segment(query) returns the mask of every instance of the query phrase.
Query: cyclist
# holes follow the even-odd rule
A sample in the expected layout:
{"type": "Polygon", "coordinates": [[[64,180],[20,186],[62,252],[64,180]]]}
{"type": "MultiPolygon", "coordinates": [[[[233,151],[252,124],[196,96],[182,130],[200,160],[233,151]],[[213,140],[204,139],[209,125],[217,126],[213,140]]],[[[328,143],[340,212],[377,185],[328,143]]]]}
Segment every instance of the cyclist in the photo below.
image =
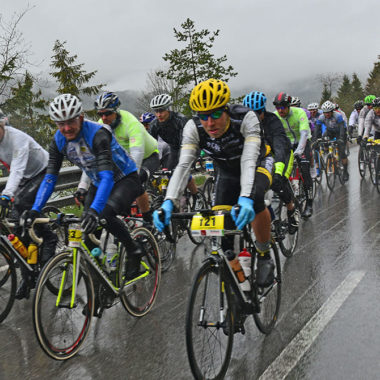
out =
{"type": "MultiPolygon", "coordinates": [[[[280,92],[275,96],[273,103],[276,108],[275,114],[279,117],[285,129],[287,135],[293,145],[294,155],[299,162],[303,180],[303,184],[306,197],[306,206],[302,214],[302,218],[310,218],[313,212],[312,185],[312,179],[310,171],[310,164],[312,156],[309,140],[311,136],[310,127],[306,113],[300,108],[290,106],[291,97],[284,92],[280,92]]],[[[316,170],[314,166],[314,171],[313,175],[316,175],[316,170]]]]}
{"type": "MultiPolygon", "coordinates": [[[[0,197],[0,217],[5,218],[9,215],[10,219],[17,220],[24,211],[30,209],[33,204],[39,186],[45,174],[48,161],[48,153],[31,137],[25,133],[9,125],[5,115],[0,109],[0,159],[7,167],[10,171],[7,183],[0,197]]],[[[54,254],[57,241],[57,236],[46,227],[39,230],[44,240],[40,262],[43,266],[54,254]]],[[[16,292],[16,299],[28,298],[30,291],[30,287],[34,285],[32,279],[28,277],[28,272],[22,272],[22,280],[16,292]]],[[[30,243],[25,240],[24,243],[30,243]]]]}
{"type": "Polygon", "coordinates": [[[339,106],[339,104],[335,103],[335,111],[341,114],[343,119],[345,123],[346,128],[347,127],[348,121],[347,117],[345,113],[339,106]]]}
{"type": "Polygon", "coordinates": [[[364,131],[364,125],[365,119],[368,113],[372,108],[372,104],[373,100],[377,97],[374,95],[367,95],[364,100],[364,104],[365,104],[361,111],[360,110],[359,117],[358,133],[357,142],[359,144],[361,144],[362,138],[364,131]]]}
{"type": "Polygon", "coordinates": [[[339,112],[335,111],[335,104],[330,101],[327,101],[322,104],[322,108],[323,114],[318,118],[317,123],[316,135],[318,138],[321,133],[322,124],[326,126],[326,130],[322,135],[322,137],[327,137],[331,139],[336,138],[338,142],[339,155],[342,160],[343,168],[343,177],[344,181],[348,181],[349,177],[348,170],[347,171],[348,164],[348,160],[345,147],[346,145],[346,132],[345,123],[342,116],[339,112]]]}
{"type": "Polygon", "coordinates": [[[125,224],[117,215],[130,209],[131,203],[144,192],[137,172],[137,167],[135,163],[117,141],[110,126],[94,122],[84,119],[81,101],[76,96],[69,94],[63,94],[58,96],[50,103],[49,110],[50,117],[56,124],[58,129],[49,147],[49,159],[46,174],[39,189],[32,208],[27,214],[26,219],[28,223],[40,215],[41,210],[54,190],[60,168],[64,158],[81,168],[91,180],[91,186],[85,199],[84,212],[82,216],[82,228],[85,234],[93,233],[98,225],[99,218],[105,219],[106,223],[105,228],[116,237],[126,247],[128,259],[126,270],[126,278],[130,279],[135,277],[138,273],[140,258],[142,254],[142,250],[138,244],[134,242],[125,224]]]}
{"type": "Polygon", "coordinates": [[[261,92],[256,91],[248,93],[244,98],[242,104],[256,112],[261,123],[261,127],[264,135],[265,142],[269,144],[274,154],[275,163],[274,164],[274,173],[271,187],[279,196],[286,205],[288,210],[287,212],[289,225],[289,233],[293,234],[297,231],[299,223],[299,215],[292,201],[292,195],[288,180],[290,174],[293,166],[293,153],[291,147],[291,143],[285,132],[284,127],[276,115],[270,112],[266,111],[266,96],[261,92]]]}
{"type": "Polygon", "coordinates": [[[315,102],[316,103],[310,103],[307,107],[307,109],[310,113],[309,123],[313,135],[315,128],[316,122],[318,118],[322,113],[321,109],[320,111],[319,108],[319,104],[315,102]]]}
{"type": "Polygon", "coordinates": [[[361,100],[359,100],[354,103],[354,109],[351,113],[349,119],[348,125],[349,125],[348,133],[350,138],[352,138],[354,129],[358,127],[359,118],[359,114],[361,110],[364,106],[364,102],[361,100]]]}
{"type": "MultiPolygon", "coordinates": [[[[182,133],[184,127],[187,122],[187,118],[180,114],[169,109],[173,102],[172,97],[167,94],[159,94],[151,99],[150,106],[155,113],[156,119],[151,124],[150,132],[153,137],[157,139],[160,137],[169,145],[169,152],[166,169],[172,170],[177,166],[179,159],[179,154],[181,146],[182,133]]],[[[195,204],[197,201],[197,187],[194,179],[191,175],[187,186],[193,197],[195,204]]]]}
{"type": "Polygon", "coordinates": [[[140,123],[143,124],[143,125],[148,132],[149,132],[150,128],[150,123],[155,119],[155,115],[153,113],[149,112],[146,112],[142,114],[139,119],[140,123]]]}
{"type": "Polygon", "coordinates": [[[380,139],[380,97],[378,97],[373,100],[372,107],[372,109],[368,112],[364,122],[365,129],[363,139],[365,141],[367,140],[372,129],[373,127],[374,135],[374,139],[380,139]]]}
{"type": "MultiPolygon", "coordinates": [[[[106,124],[110,126],[115,135],[117,141],[130,155],[135,162],[138,169],[141,183],[144,184],[148,179],[151,173],[155,172],[159,167],[160,163],[159,158],[157,141],[150,135],[136,117],[127,111],[118,109],[121,103],[117,95],[112,92],[104,92],[97,97],[94,104],[100,118],[98,122],[101,124],[106,124]]],[[[148,194],[145,192],[136,200],[145,221],[152,223],[148,194]]],[[[79,195],[83,198],[88,187],[85,183],[90,183],[90,179],[84,174],[81,179],[78,189],[79,195]]]]}
{"type": "MultiPolygon", "coordinates": [[[[274,276],[273,272],[274,264],[269,254],[270,244],[271,216],[264,202],[265,191],[269,189],[273,162],[271,155],[266,155],[266,147],[261,134],[260,122],[253,111],[241,105],[228,105],[230,90],[226,83],[220,80],[210,79],[200,83],[193,88],[190,97],[190,107],[198,116],[188,121],[184,129],[180,159],[169,184],[165,201],[161,206],[165,213],[165,220],[163,224],[159,219],[156,211],[153,215],[155,224],[158,229],[162,229],[169,224],[173,207],[178,204],[179,197],[184,187],[192,164],[198,156],[201,149],[214,160],[217,171],[217,177],[213,201],[214,205],[240,205],[240,211],[238,215],[232,210],[231,215],[238,229],[242,229],[246,224],[252,222],[257,241],[256,246],[259,253],[257,279],[259,286],[267,286],[272,283],[274,276]]],[[[233,249],[233,241],[228,237],[224,237],[222,242],[223,250],[233,249]]]]}

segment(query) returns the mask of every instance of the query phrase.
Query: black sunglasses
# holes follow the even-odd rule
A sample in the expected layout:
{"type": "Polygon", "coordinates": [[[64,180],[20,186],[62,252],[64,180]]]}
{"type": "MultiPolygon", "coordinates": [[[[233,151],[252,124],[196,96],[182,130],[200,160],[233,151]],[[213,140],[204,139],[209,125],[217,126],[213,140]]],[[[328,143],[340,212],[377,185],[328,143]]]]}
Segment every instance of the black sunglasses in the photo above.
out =
{"type": "Polygon", "coordinates": [[[103,112],[97,112],[97,115],[100,116],[98,117],[109,116],[115,112],[113,111],[107,111],[103,112]]]}

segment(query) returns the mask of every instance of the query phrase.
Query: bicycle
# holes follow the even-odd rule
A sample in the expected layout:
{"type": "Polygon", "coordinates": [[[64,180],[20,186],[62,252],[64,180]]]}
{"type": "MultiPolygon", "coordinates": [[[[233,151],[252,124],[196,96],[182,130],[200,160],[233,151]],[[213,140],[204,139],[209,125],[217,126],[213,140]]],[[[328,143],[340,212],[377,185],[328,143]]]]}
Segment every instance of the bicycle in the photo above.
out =
{"type": "Polygon", "coordinates": [[[265,288],[257,286],[256,279],[256,270],[257,258],[255,246],[249,231],[250,225],[245,227],[243,231],[231,230],[226,229],[224,223],[229,211],[205,209],[198,212],[182,213],[172,213],[172,219],[192,219],[192,229],[195,234],[201,234],[211,238],[211,251],[196,275],[191,290],[186,315],[186,344],[189,362],[193,376],[197,379],[219,379],[223,378],[228,368],[232,352],[234,333],[245,333],[244,323],[247,316],[252,315],[259,330],[265,334],[269,334],[273,329],[278,317],[281,299],[281,272],[279,256],[275,242],[271,242],[271,255],[275,265],[275,276],[272,284],[265,288]],[[227,235],[240,235],[240,248],[245,248],[251,255],[251,273],[247,279],[250,287],[250,291],[243,291],[221,247],[221,237],[227,235]]]}
{"type": "MultiPolygon", "coordinates": [[[[144,255],[141,259],[139,275],[133,279],[125,279],[125,264],[127,260],[127,253],[125,248],[121,243],[116,241],[118,250],[116,254],[112,257],[113,269],[109,266],[105,257],[101,259],[92,255],[82,238],[80,226],[80,218],[61,214],[56,222],[68,229],[68,248],[49,260],[41,272],[37,282],[33,303],[33,317],[34,329],[40,346],[47,355],[57,360],[65,360],[74,356],[82,346],[88,335],[94,313],[100,318],[104,309],[114,306],[119,298],[124,308],[133,316],[141,317],[147,314],[152,308],[157,296],[161,279],[160,260],[157,244],[151,233],[145,228],[137,228],[131,231],[132,238],[144,248],[144,255]]],[[[38,240],[32,227],[28,232],[33,240],[38,240]]],[[[97,245],[101,244],[99,240],[92,236],[92,241],[97,245]]],[[[107,231],[104,245],[111,236],[107,231]]],[[[50,218],[43,218],[43,222],[49,222],[50,218]]]]}
{"type": "Polygon", "coordinates": [[[329,141],[329,145],[328,146],[329,152],[326,159],[326,171],[325,169],[327,185],[331,192],[334,189],[337,175],[342,186],[345,182],[343,175],[344,171],[342,161],[339,155],[338,142],[334,139],[329,141]]]}
{"type": "Polygon", "coordinates": [[[378,173],[377,172],[377,168],[380,155],[380,139],[375,140],[371,139],[368,139],[367,147],[368,151],[368,165],[370,174],[371,182],[372,182],[374,186],[378,187],[377,185],[379,181],[378,173]]]}
{"type": "Polygon", "coordinates": [[[207,160],[206,161],[205,166],[206,170],[209,174],[209,176],[206,180],[203,186],[203,193],[208,207],[212,207],[214,191],[215,189],[216,175],[216,171],[214,170],[214,166],[213,162],[211,159],[207,160]]]}
{"type": "Polygon", "coordinates": [[[369,166],[369,149],[367,148],[367,144],[361,143],[359,148],[358,155],[358,165],[359,173],[362,178],[365,178],[366,172],[366,167],[369,166]]]}

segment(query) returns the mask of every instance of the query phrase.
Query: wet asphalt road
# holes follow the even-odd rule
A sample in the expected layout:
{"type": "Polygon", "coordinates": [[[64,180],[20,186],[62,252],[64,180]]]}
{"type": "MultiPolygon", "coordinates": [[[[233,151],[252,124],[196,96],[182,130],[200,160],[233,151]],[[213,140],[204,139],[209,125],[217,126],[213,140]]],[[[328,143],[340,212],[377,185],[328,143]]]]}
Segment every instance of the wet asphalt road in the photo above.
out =
{"type": "MultiPolygon", "coordinates": [[[[231,379],[366,379],[380,379],[380,197],[368,177],[361,182],[357,168],[357,147],[352,147],[350,159],[350,181],[344,186],[337,184],[333,194],[326,188],[325,181],[318,191],[312,218],[303,224],[296,254],[290,260],[282,257],[283,271],[283,288],[280,318],[274,331],[268,336],[262,335],[255,326],[252,317],[246,321],[246,335],[235,335],[233,354],[226,378],[231,379]]],[[[175,263],[168,273],[163,275],[159,296],[152,311],[143,319],[133,319],[120,304],[104,312],[102,319],[94,318],[89,337],[78,355],[66,362],[57,362],[46,356],[37,343],[32,325],[31,300],[17,301],[8,317],[0,326],[0,379],[151,379],[191,379],[185,345],[185,313],[188,295],[192,279],[205,254],[205,246],[196,248],[184,237],[180,242],[175,263]]]]}

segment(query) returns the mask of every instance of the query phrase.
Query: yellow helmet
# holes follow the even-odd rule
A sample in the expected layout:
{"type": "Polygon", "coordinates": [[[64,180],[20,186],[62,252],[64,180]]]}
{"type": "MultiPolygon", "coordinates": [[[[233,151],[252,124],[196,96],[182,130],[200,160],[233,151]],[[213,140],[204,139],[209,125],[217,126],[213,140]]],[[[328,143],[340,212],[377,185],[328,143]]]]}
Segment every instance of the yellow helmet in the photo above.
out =
{"type": "Polygon", "coordinates": [[[208,111],[225,106],[230,98],[230,90],[227,84],[221,80],[213,79],[209,79],[200,83],[194,87],[191,93],[189,102],[191,110],[201,112],[208,111]]]}

